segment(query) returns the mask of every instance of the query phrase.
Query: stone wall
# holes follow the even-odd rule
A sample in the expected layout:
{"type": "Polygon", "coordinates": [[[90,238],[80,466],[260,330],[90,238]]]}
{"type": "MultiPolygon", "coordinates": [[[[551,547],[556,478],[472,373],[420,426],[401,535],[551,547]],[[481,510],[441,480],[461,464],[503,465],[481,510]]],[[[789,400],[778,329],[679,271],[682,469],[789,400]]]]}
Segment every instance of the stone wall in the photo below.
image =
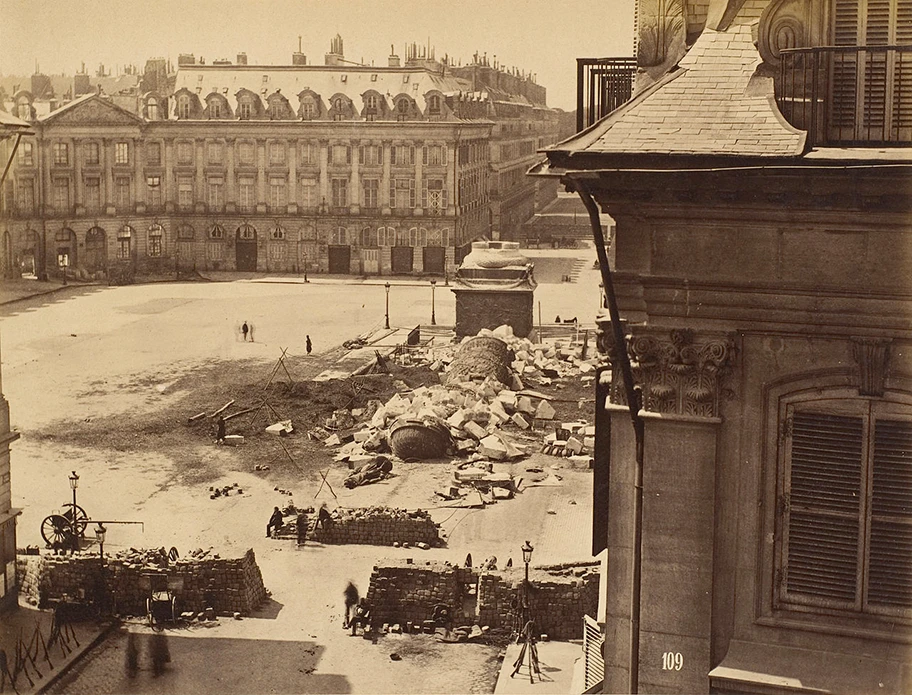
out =
{"type": "Polygon", "coordinates": [[[153,572],[164,579],[157,580],[171,586],[177,599],[177,610],[198,612],[210,606],[218,613],[239,613],[247,615],[266,599],[266,591],[252,548],[239,558],[225,558],[211,557],[179,559],[159,568],[136,562],[129,557],[106,557],[103,563],[96,555],[80,554],[65,556],[19,556],[20,572],[24,569],[21,591],[34,605],[65,596],[89,600],[97,598],[103,590],[113,600],[115,613],[131,615],[146,614],[146,600],[150,594],[152,580],[146,575],[153,572]]]}
{"type": "Polygon", "coordinates": [[[424,510],[409,511],[384,507],[372,507],[352,510],[333,510],[331,522],[325,527],[317,527],[317,514],[308,515],[308,539],[327,544],[359,544],[392,546],[394,543],[414,545],[424,543],[430,546],[440,545],[439,528],[424,510]]]}
{"type": "MultiPolygon", "coordinates": [[[[374,567],[367,596],[375,624],[419,624],[432,619],[435,607],[442,604],[448,607],[454,627],[473,624],[511,630],[519,628],[520,613],[519,596],[523,580],[523,570],[516,568],[500,571],[482,571],[476,568],[464,568],[445,563],[427,562],[415,565],[407,561],[386,560],[374,567]]],[[[536,633],[547,634],[554,639],[580,639],[583,614],[595,615],[598,607],[598,570],[585,568],[557,573],[535,570],[530,572],[530,609],[535,621],[536,633]]]]}

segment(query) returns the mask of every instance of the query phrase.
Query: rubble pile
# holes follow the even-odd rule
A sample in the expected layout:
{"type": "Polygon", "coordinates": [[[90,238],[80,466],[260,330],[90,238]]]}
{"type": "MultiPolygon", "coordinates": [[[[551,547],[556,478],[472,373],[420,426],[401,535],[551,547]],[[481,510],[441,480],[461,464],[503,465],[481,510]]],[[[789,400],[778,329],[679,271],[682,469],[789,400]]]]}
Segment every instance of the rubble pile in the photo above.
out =
{"type": "MultiPolygon", "coordinates": [[[[416,565],[412,559],[399,560],[385,560],[374,566],[367,597],[374,625],[417,625],[432,632],[435,627],[461,627],[476,624],[483,629],[512,628],[519,617],[519,592],[523,579],[523,571],[518,568],[499,571],[468,567],[458,567],[449,563],[425,562],[416,565]],[[434,616],[441,616],[441,606],[446,608],[450,626],[440,625],[434,616]],[[464,611],[466,600],[474,601],[476,610],[464,611]]],[[[583,615],[596,612],[598,604],[598,572],[588,569],[578,577],[575,573],[558,575],[540,570],[531,572],[530,609],[536,620],[536,629],[554,639],[574,639],[578,637],[579,627],[583,615]]]]}
{"type": "Polygon", "coordinates": [[[318,525],[318,519],[312,516],[308,520],[308,539],[329,544],[360,544],[427,548],[441,545],[439,527],[425,510],[417,510],[411,511],[383,506],[375,506],[366,508],[338,509],[331,512],[331,520],[325,525],[318,525]]]}
{"type": "Polygon", "coordinates": [[[249,615],[266,597],[266,590],[252,548],[239,558],[222,558],[210,551],[194,550],[184,559],[171,560],[160,550],[131,549],[101,559],[93,553],[78,553],[66,556],[29,556],[21,591],[33,605],[44,605],[48,599],[62,599],[91,600],[102,587],[116,598],[115,612],[127,615],[144,615],[151,588],[149,573],[165,577],[176,598],[179,610],[203,611],[209,608],[222,615],[249,615]]]}

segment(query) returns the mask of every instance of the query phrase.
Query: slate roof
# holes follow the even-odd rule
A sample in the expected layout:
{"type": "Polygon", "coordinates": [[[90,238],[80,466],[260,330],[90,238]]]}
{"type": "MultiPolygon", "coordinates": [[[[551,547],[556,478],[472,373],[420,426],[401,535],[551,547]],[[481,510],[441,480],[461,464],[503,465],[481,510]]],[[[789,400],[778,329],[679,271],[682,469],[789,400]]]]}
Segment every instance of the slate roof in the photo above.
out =
{"type": "Polygon", "coordinates": [[[772,157],[796,157],[804,153],[806,133],[789,125],[775,106],[772,77],[754,75],[762,60],[752,41],[751,27],[743,23],[723,32],[706,30],[673,72],[589,129],[549,149],[553,151],[574,153],[722,155],[772,157]]]}

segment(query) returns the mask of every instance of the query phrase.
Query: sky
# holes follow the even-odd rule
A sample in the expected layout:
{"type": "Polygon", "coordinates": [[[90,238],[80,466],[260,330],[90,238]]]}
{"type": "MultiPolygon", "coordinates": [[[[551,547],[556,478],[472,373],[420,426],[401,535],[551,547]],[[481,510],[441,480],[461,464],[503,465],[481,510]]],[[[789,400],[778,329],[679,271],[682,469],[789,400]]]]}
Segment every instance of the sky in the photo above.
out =
{"type": "Polygon", "coordinates": [[[576,57],[628,56],[632,53],[633,0],[78,0],[0,0],[0,75],[32,75],[37,64],[43,74],[75,74],[83,63],[92,75],[101,63],[114,73],[133,63],[141,69],[148,57],[166,57],[176,65],[178,53],[192,53],[210,62],[221,57],[234,61],[237,53],[246,51],[250,64],[289,65],[300,38],[308,64],[322,64],[333,35],[342,35],[346,59],[386,66],[391,44],[404,61],[404,45],[413,42],[434,47],[438,60],[446,54],[466,64],[476,51],[501,64],[537,74],[537,82],[546,88],[548,105],[569,110],[575,109],[576,57]]]}

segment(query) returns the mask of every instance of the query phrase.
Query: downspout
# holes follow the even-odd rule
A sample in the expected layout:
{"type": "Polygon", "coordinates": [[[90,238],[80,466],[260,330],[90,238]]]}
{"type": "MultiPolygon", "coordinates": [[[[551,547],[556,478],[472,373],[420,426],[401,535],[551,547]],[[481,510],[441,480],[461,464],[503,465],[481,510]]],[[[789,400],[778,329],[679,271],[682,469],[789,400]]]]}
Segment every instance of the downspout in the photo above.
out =
{"type": "MultiPolygon", "coordinates": [[[[567,174],[572,187],[579,195],[588,212],[603,285],[605,290],[613,336],[613,364],[619,365],[627,400],[629,412],[635,436],[634,527],[631,608],[630,655],[629,670],[629,694],[636,695],[638,690],[641,576],[643,509],[644,427],[644,421],[640,415],[641,403],[641,392],[635,386],[623,328],[621,321],[597,206],[585,184],[567,174]]],[[[603,406],[597,403],[596,408],[603,406]]]]}

